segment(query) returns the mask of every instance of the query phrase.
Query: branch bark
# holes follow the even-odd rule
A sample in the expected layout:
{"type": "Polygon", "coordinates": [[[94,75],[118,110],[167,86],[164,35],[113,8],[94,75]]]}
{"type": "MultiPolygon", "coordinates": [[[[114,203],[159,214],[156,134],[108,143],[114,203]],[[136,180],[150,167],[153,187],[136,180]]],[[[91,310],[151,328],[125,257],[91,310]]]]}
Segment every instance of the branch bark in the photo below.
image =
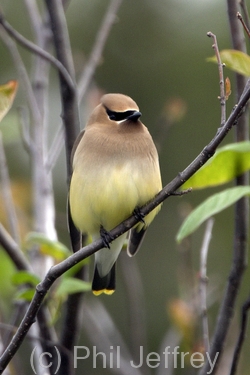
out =
{"type": "Polygon", "coordinates": [[[66,69],[71,77],[71,78],[74,83],[74,88],[70,87],[65,80],[64,76],[59,72],[61,98],[62,104],[62,117],[65,129],[65,142],[67,158],[68,181],[70,179],[71,173],[71,168],[70,157],[75,139],[80,130],[78,106],[77,91],[75,83],[75,76],[71,50],[64,10],[61,0],[45,0],[50,19],[51,28],[53,35],[55,50],[58,59],[66,69]]]}

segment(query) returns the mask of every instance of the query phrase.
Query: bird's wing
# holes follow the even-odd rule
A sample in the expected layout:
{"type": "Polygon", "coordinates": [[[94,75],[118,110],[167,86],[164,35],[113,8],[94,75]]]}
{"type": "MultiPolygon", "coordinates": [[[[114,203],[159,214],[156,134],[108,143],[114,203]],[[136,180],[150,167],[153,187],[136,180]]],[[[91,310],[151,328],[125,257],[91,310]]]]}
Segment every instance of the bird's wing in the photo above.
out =
{"type": "MultiPolygon", "coordinates": [[[[79,250],[82,246],[82,235],[78,229],[76,228],[71,215],[69,197],[68,195],[67,204],[67,216],[68,228],[70,235],[71,244],[73,252],[75,252],[79,250]]],[[[85,130],[82,130],[77,137],[74,143],[71,154],[71,167],[73,164],[73,160],[76,149],[80,142],[84,134],[85,130]]]]}
{"type": "Polygon", "coordinates": [[[73,164],[73,160],[75,152],[85,132],[85,130],[82,130],[78,135],[76,138],[76,139],[72,148],[71,155],[71,167],[73,164]]]}
{"type": "Polygon", "coordinates": [[[138,251],[142,243],[144,237],[146,233],[147,228],[145,227],[144,227],[139,231],[137,231],[137,228],[134,228],[130,230],[129,239],[127,250],[127,252],[129,256],[134,256],[138,251]]]}
{"type": "Polygon", "coordinates": [[[73,252],[75,252],[79,250],[82,246],[82,236],[80,232],[75,226],[71,215],[69,198],[68,197],[67,204],[67,220],[69,233],[70,235],[71,245],[73,252]]]}

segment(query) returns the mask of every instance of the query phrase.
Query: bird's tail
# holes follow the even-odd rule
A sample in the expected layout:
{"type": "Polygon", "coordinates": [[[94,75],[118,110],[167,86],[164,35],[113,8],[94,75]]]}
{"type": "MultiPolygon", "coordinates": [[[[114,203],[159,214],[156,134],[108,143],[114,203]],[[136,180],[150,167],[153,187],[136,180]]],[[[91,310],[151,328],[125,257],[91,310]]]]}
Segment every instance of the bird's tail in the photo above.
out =
{"type": "Polygon", "coordinates": [[[97,296],[103,293],[110,295],[114,293],[115,289],[115,284],[116,276],[115,278],[116,272],[116,264],[114,264],[108,274],[103,277],[100,276],[98,270],[97,266],[95,264],[94,278],[93,276],[92,288],[93,294],[97,296]]]}

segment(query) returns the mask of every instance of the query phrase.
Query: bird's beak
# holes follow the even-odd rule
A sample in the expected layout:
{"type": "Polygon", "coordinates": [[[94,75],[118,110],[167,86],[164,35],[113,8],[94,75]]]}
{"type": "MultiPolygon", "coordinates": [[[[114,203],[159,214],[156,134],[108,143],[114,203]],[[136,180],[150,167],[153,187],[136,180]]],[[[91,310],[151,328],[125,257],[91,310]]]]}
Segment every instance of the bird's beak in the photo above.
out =
{"type": "Polygon", "coordinates": [[[134,111],[132,115],[131,113],[130,117],[129,115],[126,120],[129,121],[136,122],[141,116],[142,115],[141,112],[138,111],[134,111]]]}

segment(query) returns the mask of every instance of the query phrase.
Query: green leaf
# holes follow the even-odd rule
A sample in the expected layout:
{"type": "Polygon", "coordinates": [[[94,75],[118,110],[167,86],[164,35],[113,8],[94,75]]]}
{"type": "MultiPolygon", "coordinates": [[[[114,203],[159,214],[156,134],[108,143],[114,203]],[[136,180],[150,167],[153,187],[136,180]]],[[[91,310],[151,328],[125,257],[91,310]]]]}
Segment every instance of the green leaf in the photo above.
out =
{"type": "Polygon", "coordinates": [[[32,299],[35,293],[35,289],[33,288],[26,288],[28,289],[24,289],[17,292],[14,297],[15,300],[24,300],[28,302],[30,302],[32,299]]]}
{"type": "Polygon", "coordinates": [[[194,232],[199,226],[209,218],[214,215],[220,212],[228,207],[244,196],[250,195],[250,186],[240,186],[227,189],[222,192],[215,194],[207,199],[201,204],[196,208],[190,214],[183,223],[178,232],[177,237],[177,241],[180,242],[187,236],[194,232]]]}
{"type": "Polygon", "coordinates": [[[0,85],[0,122],[3,118],[8,112],[11,107],[16,94],[17,89],[18,85],[17,81],[12,80],[3,85],[0,85]]]}
{"type": "Polygon", "coordinates": [[[24,284],[29,284],[35,286],[41,281],[37,276],[29,272],[25,271],[18,271],[20,272],[16,272],[12,277],[12,282],[13,284],[18,286],[24,284]]]}
{"type": "Polygon", "coordinates": [[[49,239],[43,234],[41,233],[32,232],[28,234],[26,238],[26,242],[27,246],[38,245],[39,245],[40,251],[42,254],[51,256],[58,261],[60,261],[66,259],[70,254],[70,252],[68,248],[60,242],[58,241],[53,241],[49,239]]]}
{"type": "Polygon", "coordinates": [[[80,292],[86,292],[91,290],[91,283],[87,282],[74,278],[69,277],[65,277],[63,278],[62,278],[61,282],[56,292],[57,297],[59,297],[64,298],[68,296],[68,294],[72,294],[80,292]]]}
{"type": "Polygon", "coordinates": [[[246,141],[227,145],[218,149],[213,157],[200,169],[186,182],[182,186],[182,188],[185,189],[192,187],[194,189],[198,189],[207,187],[216,186],[221,184],[226,183],[250,169],[250,142],[246,141]]]}
{"type": "MultiPolygon", "coordinates": [[[[240,51],[234,50],[223,50],[221,51],[220,52],[220,56],[223,63],[225,63],[226,67],[234,71],[235,72],[239,73],[248,77],[250,76],[250,57],[246,54],[240,51]]],[[[208,61],[217,63],[217,60],[215,56],[212,57],[206,59],[208,61]]]]}

